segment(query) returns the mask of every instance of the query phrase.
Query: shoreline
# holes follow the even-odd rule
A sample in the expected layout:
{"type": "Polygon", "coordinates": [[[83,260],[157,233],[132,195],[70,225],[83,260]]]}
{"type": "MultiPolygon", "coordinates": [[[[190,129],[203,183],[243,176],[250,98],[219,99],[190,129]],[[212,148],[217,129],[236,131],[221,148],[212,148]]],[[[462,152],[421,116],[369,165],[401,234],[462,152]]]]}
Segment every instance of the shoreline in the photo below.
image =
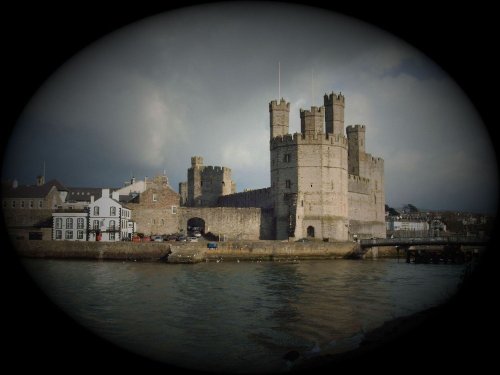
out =
{"type": "Polygon", "coordinates": [[[396,258],[396,250],[392,247],[382,247],[368,251],[361,258],[358,254],[358,244],[354,242],[324,242],[320,241],[300,242],[274,241],[236,241],[218,242],[216,250],[207,248],[207,242],[180,243],[176,242],[153,242],[145,243],[123,242],[42,241],[16,240],[11,243],[17,254],[22,257],[30,258],[114,260],[137,261],[193,264],[201,262],[240,261],[283,261],[375,258],[396,258]]]}

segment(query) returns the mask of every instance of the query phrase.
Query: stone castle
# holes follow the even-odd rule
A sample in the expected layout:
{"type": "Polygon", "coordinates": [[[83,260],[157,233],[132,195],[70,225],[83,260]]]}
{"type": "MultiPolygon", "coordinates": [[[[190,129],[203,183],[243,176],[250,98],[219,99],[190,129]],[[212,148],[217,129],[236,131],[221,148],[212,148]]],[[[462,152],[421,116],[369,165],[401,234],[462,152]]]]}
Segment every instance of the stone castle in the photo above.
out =
{"type": "Polygon", "coordinates": [[[332,93],[324,96],[323,106],[300,111],[301,133],[289,134],[289,120],[290,104],[283,99],[271,101],[269,105],[270,119],[270,149],[271,187],[237,193],[229,168],[204,166],[202,157],[193,156],[188,173],[188,181],[179,184],[181,204],[187,207],[205,208],[204,212],[197,210],[199,216],[210,214],[214,207],[261,208],[260,233],[265,233],[265,237],[281,240],[291,238],[317,238],[325,240],[342,241],[370,237],[385,237],[384,161],[365,152],[365,125],[347,126],[344,132],[344,119],[345,99],[343,95],[332,93]]]}

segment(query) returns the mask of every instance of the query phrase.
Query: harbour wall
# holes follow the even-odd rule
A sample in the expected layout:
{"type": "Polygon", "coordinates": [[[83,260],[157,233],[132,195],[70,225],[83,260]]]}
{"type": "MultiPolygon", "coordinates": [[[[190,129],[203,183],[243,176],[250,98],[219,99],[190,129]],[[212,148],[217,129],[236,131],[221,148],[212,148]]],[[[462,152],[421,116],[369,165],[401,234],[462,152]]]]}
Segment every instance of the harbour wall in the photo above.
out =
{"type": "MultiPolygon", "coordinates": [[[[12,242],[21,257],[42,258],[110,260],[153,261],[165,261],[169,263],[195,263],[203,261],[219,261],[223,260],[232,261],[266,261],[351,258],[358,249],[356,242],[332,242],[312,241],[308,242],[264,241],[235,241],[217,242],[217,249],[207,249],[207,242],[189,242],[185,243],[173,242],[152,242],[146,243],[124,242],[50,241],[39,241],[17,240],[12,242]]],[[[392,247],[380,247],[369,251],[365,254],[364,258],[395,257],[396,253],[392,247]]]]}

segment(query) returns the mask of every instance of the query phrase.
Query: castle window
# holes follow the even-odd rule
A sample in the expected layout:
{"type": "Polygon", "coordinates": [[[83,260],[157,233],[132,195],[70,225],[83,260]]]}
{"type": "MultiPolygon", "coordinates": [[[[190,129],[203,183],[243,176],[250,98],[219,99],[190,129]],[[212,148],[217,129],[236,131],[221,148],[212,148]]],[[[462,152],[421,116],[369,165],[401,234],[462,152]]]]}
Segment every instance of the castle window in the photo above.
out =
{"type": "Polygon", "coordinates": [[[109,233],[109,240],[113,240],[114,242],[115,238],[115,234],[116,233],[113,232],[109,233]]]}
{"type": "Polygon", "coordinates": [[[93,229],[95,230],[99,229],[99,220],[94,220],[93,223],[93,229]]]}
{"type": "Polygon", "coordinates": [[[73,227],[73,219],[71,218],[67,218],[66,221],[66,228],[68,229],[72,229],[73,227]]]}
{"type": "Polygon", "coordinates": [[[285,154],[284,157],[283,161],[287,163],[289,163],[291,160],[291,154],[285,154]]]}
{"type": "Polygon", "coordinates": [[[42,208],[43,204],[43,201],[41,200],[39,200],[38,205],[39,208],[42,208]]]}
{"type": "Polygon", "coordinates": [[[25,206],[25,202],[23,201],[21,201],[21,208],[24,208],[25,206]]]}
{"type": "Polygon", "coordinates": [[[77,239],[82,240],[83,238],[83,234],[85,233],[81,230],[77,231],[77,239]]]}
{"type": "Polygon", "coordinates": [[[94,209],[94,216],[99,216],[99,206],[95,206],[94,209]]]}
{"type": "Polygon", "coordinates": [[[114,220],[110,220],[109,225],[110,230],[115,230],[115,222],[114,220]]]}
{"type": "Polygon", "coordinates": [[[65,238],[66,240],[70,240],[73,239],[73,231],[69,230],[65,231],[65,238]]]}
{"type": "Polygon", "coordinates": [[[287,189],[291,188],[291,181],[290,180],[286,180],[286,188],[289,188],[287,189]]]}
{"type": "Polygon", "coordinates": [[[15,200],[13,200],[12,203],[12,208],[15,208],[16,206],[15,200]]]}
{"type": "Polygon", "coordinates": [[[158,201],[157,200],[157,194],[153,193],[152,196],[153,203],[154,202],[158,201]]]}
{"type": "Polygon", "coordinates": [[[56,230],[55,233],[55,239],[58,240],[62,239],[62,231],[60,230],[56,230]]]}
{"type": "Polygon", "coordinates": [[[301,205],[303,208],[304,204],[304,201],[302,199],[301,201],[301,205]]]}
{"type": "Polygon", "coordinates": [[[175,206],[171,206],[171,212],[172,214],[176,214],[177,212],[177,207],[175,206]]]}
{"type": "Polygon", "coordinates": [[[61,229],[62,227],[62,218],[56,218],[55,221],[55,226],[57,229],[61,229]]]}
{"type": "Polygon", "coordinates": [[[164,224],[165,226],[164,219],[161,219],[161,223],[162,227],[164,224]]]}
{"type": "Polygon", "coordinates": [[[315,236],[315,230],[313,226],[309,226],[307,229],[307,237],[309,237],[314,238],[315,236]]]}
{"type": "Polygon", "coordinates": [[[116,216],[116,207],[110,207],[110,216],[116,216]]]}

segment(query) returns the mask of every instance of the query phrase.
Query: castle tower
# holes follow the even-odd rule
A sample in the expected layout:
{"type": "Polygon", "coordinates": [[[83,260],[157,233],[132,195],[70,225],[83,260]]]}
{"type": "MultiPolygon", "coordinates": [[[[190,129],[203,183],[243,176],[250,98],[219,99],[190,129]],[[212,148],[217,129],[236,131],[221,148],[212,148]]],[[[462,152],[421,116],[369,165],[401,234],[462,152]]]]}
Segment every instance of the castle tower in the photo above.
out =
{"type": "Polygon", "coordinates": [[[197,206],[201,205],[200,199],[202,193],[201,186],[201,172],[203,168],[203,158],[199,156],[193,156],[191,159],[191,168],[188,169],[188,181],[187,204],[189,206],[197,206]]]}
{"type": "Polygon", "coordinates": [[[330,95],[324,94],[325,120],[326,132],[327,134],[344,135],[344,119],[345,99],[342,94],[336,94],[332,92],[330,95]]]}
{"type": "Polygon", "coordinates": [[[315,134],[324,133],[324,125],[325,111],[325,107],[319,107],[312,106],[310,110],[306,110],[300,109],[301,129],[301,133],[311,135],[315,134]]]}
{"type": "Polygon", "coordinates": [[[287,134],[288,134],[289,130],[289,117],[290,103],[288,103],[283,99],[278,100],[274,100],[269,103],[270,121],[270,139],[287,134]]]}
{"type": "Polygon", "coordinates": [[[364,125],[351,125],[346,128],[346,130],[348,141],[348,166],[349,174],[366,177],[364,175],[364,164],[363,164],[365,157],[365,134],[366,130],[364,125]]]}

